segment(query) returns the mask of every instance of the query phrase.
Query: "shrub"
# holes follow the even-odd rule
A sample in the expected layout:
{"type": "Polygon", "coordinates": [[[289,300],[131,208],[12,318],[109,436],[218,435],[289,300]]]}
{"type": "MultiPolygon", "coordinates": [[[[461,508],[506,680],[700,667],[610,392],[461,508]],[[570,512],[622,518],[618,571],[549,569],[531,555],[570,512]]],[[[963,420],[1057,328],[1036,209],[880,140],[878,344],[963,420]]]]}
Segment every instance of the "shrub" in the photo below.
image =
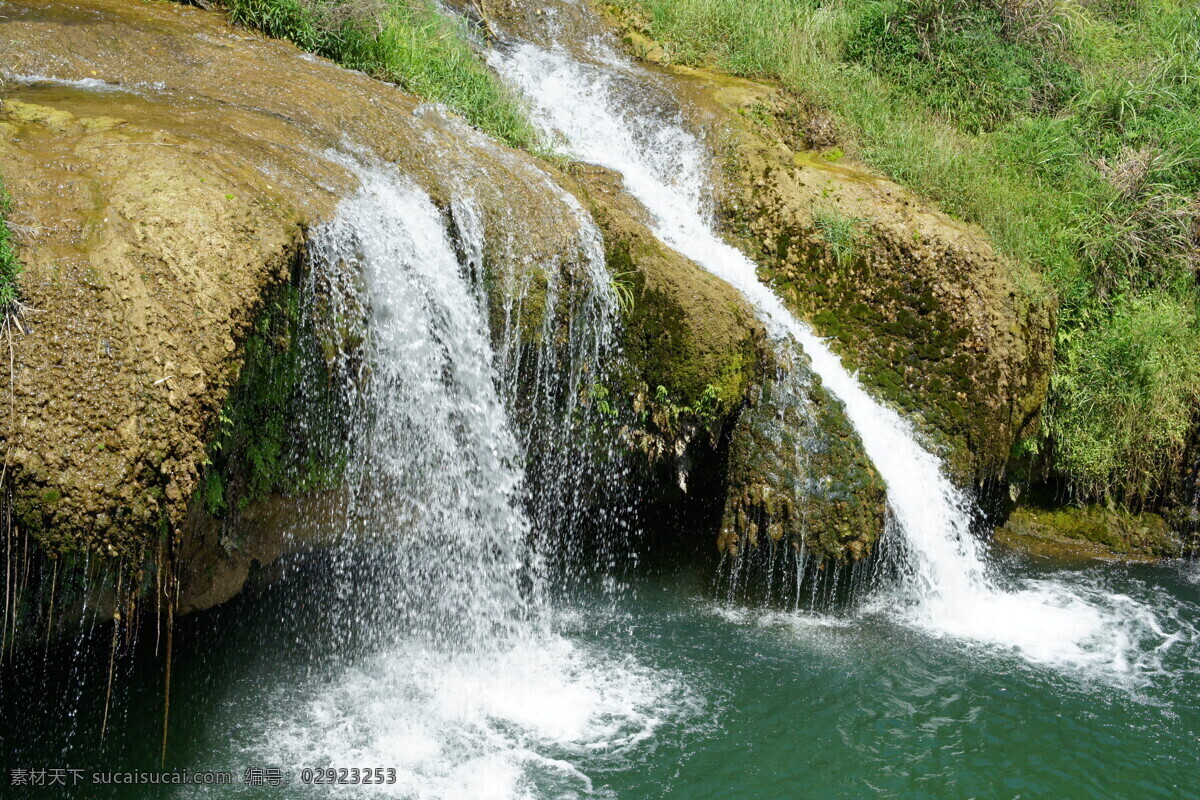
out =
{"type": "Polygon", "coordinates": [[[1089,325],[1059,331],[1059,366],[1052,379],[1054,390],[1046,415],[1058,466],[1071,476],[1076,491],[1083,496],[1108,497],[1136,505],[1154,498],[1179,467],[1200,393],[1200,332],[1194,307],[1167,297],[1146,294],[1116,304],[1111,312],[1097,307],[1089,325]]]}

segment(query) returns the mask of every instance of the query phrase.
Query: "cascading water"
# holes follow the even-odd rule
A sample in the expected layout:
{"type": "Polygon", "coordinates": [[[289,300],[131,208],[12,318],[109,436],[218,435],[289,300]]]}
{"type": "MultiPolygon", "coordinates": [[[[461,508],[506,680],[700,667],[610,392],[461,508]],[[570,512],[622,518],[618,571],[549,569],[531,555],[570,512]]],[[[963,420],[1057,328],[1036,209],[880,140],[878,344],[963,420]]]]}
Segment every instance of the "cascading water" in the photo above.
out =
{"type": "Polygon", "coordinates": [[[1154,666],[1160,645],[1171,642],[1150,608],[1129,598],[1057,580],[1025,581],[1019,586],[1002,586],[970,531],[970,501],[946,479],[938,459],[920,445],[911,427],[895,411],[875,401],[821,339],[805,324],[793,317],[773,291],[758,279],[754,263],[718,237],[704,212],[706,167],[712,162],[699,139],[689,132],[654,78],[616,53],[604,40],[596,39],[588,43],[588,61],[582,61],[564,47],[516,43],[491,51],[490,64],[529,99],[538,122],[552,136],[561,137],[571,155],[621,172],[628,190],[648,208],[659,239],[739,289],[751,301],[773,338],[798,342],[827,389],[842,401],[869,455],[885,482],[896,531],[902,535],[907,555],[902,603],[891,597],[883,604],[928,630],[1018,649],[1027,659],[1072,668],[1093,668],[1109,674],[1126,674],[1154,666]]]}
{"type": "MultiPolygon", "coordinates": [[[[338,646],[327,664],[281,689],[270,701],[267,720],[245,746],[243,758],[300,769],[315,764],[389,764],[397,782],[370,790],[408,798],[575,796],[591,790],[590,778],[575,765],[597,749],[617,755],[651,734],[663,707],[694,702],[669,673],[648,671],[626,656],[615,660],[561,634],[562,623],[546,599],[544,568],[526,508],[522,445],[509,420],[486,317],[486,302],[470,279],[483,254],[483,236],[466,198],[452,205],[458,249],[447,234],[447,221],[421,189],[394,175],[335,156],[358,174],[362,189],[341,204],[336,220],[314,231],[310,264],[338,318],[363,343],[342,353],[342,373],[360,420],[351,446],[349,503],[332,600],[321,614],[338,646]]],[[[599,345],[580,333],[577,355],[599,345]]],[[[580,301],[605,302],[584,290],[580,301]]],[[[585,243],[594,231],[582,226],[585,243]]]]}
{"type": "Polygon", "coordinates": [[[622,360],[617,335],[619,302],[606,265],[604,243],[596,224],[575,198],[528,158],[497,148],[489,138],[436,108],[425,105],[420,113],[437,115],[434,131],[452,130],[454,137],[427,132],[425,146],[457,165],[439,171],[435,179],[453,199],[450,211],[455,243],[470,275],[493,341],[498,384],[525,467],[524,506],[540,555],[560,568],[546,570],[557,594],[600,580],[611,588],[612,567],[633,555],[627,544],[635,526],[629,464],[610,419],[603,417],[597,398],[622,360]],[[499,163],[510,179],[484,178],[470,165],[480,150],[499,163]]]}
{"type": "MultiPolygon", "coordinates": [[[[611,571],[606,569],[627,550],[619,544],[633,527],[626,495],[629,489],[628,475],[614,437],[601,434],[604,425],[591,398],[596,386],[604,386],[620,355],[616,337],[618,302],[605,262],[604,244],[598,228],[576,199],[539,172],[547,198],[559,204],[574,224],[574,252],[530,266],[519,254],[525,243],[512,233],[521,231],[517,219],[505,219],[498,234],[488,238],[481,216],[470,197],[477,188],[465,183],[458,187],[463,197],[452,207],[459,243],[469,264],[485,265],[485,242],[493,254],[491,269],[503,273],[496,279],[507,282],[498,314],[499,344],[497,358],[502,396],[511,413],[529,477],[526,508],[543,553],[560,556],[576,568],[550,571],[558,583],[584,581],[611,571]],[[607,535],[598,539],[598,570],[579,570],[584,526],[600,527],[607,535]],[[541,307],[541,320],[526,320],[541,307]],[[510,274],[516,268],[524,269],[521,276],[510,274]],[[538,303],[531,302],[530,295],[540,295],[538,303]],[[531,338],[522,328],[537,331],[531,338]]],[[[482,308],[486,308],[481,279],[477,283],[482,308]]]]}
{"type": "Polygon", "coordinates": [[[351,505],[345,546],[357,550],[368,544],[388,551],[388,582],[400,596],[389,597],[387,605],[404,613],[417,609],[422,617],[411,625],[439,641],[494,642],[490,629],[514,630],[523,620],[536,619],[540,592],[538,570],[527,559],[528,522],[519,505],[523,482],[518,449],[495,385],[493,355],[475,294],[462,276],[439,213],[424,193],[378,173],[359,170],[364,185],[358,194],[345,202],[336,220],[319,229],[312,244],[313,275],[333,269],[362,277],[362,290],[332,299],[335,317],[348,320],[365,311],[364,338],[358,373],[342,368],[361,416],[350,460],[351,505]]]}

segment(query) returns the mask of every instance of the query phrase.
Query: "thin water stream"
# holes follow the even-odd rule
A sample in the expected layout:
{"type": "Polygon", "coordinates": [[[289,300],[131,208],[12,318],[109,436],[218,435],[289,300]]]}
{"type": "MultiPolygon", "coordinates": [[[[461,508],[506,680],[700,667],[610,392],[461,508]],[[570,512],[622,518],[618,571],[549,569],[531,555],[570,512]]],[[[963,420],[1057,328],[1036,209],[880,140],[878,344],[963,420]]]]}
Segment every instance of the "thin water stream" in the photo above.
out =
{"type": "Polygon", "coordinates": [[[869,456],[887,485],[892,527],[905,545],[904,581],[897,591],[876,600],[878,606],[938,635],[950,635],[1017,650],[1030,660],[1069,670],[1111,673],[1114,678],[1157,668],[1161,653],[1191,634],[1172,629],[1152,608],[1134,598],[1095,587],[1004,574],[993,568],[970,529],[970,499],[949,482],[937,457],[922,446],[910,425],[896,412],[871,397],[820,337],[788,311],[781,300],[758,278],[756,265],[717,235],[706,209],[706,170],[712,160],[700,138],[688,130],[663,81],[624,59],[601,38],[588,42],[586,62],[566,47],[519,42],[491,51],[491,65],[529,99],[536,119],[549,135],[559,137],[573,156],[620,172],[628,190],[650,210],[658,238],[737,288],[747,297],[774,339],[801,346],[828,390],[843,402],[869,456]]]}

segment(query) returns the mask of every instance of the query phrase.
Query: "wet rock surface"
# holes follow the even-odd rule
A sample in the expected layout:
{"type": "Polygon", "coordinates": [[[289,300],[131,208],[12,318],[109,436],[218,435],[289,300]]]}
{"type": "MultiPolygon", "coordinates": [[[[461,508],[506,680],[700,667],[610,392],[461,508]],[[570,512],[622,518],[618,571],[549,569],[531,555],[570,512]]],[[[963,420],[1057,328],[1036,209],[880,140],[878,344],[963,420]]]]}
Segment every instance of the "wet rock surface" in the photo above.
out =
{"type": "Polygon", "coordinates": [[[1093,506],[1085,507],[1068,506],[1059,508],[1019,507],[996,533],[996,540],[1003,546],[1034,555],[1069,560],[1104,559],[1143,560],[1148,561],[1181,556],[1184,548],[1178,535],[1172,531],[1163,517],[1152,512],[1136,513],[1093,506]]]}
{"type": "Polygon", "coordinates": [[[783,543],[820,560],[853,561],[868,557],[885,528],[886,487],[863,452],[860,442],[840,405],[821,389],[819,380],[802,361],[784,367],[801,374],[773,376],[755,388],[750,404],[738,420],[731,437],[728,461],[728,487],[720,541],[722,551],[734,556],[749,548],[783,543]],[[797,383],[808,387],[797,392],[797,383]]]}
{"type": "Polygon", "coordinates": [[[599,167],[585,167],[576,172],[596,220],[604,232],[610,271],[631,281],[632,304],[624,324],[622,352],[629,368],[622,393],[634,396],[635,409],[646,421],[630,434],[636,448],[674,467],[676,481],[687,494],[687,464],[698,450],[723,459],[724,507],[717,547],[733,557],[746,548],[783,540],[822,559],[848,560],[866,556],[882,532],[886,493],[841,405],[822,386],[802,352],[780,353],[738,291],[658,241],[647,227],[644,208],[620,189],[619,177],[599,167]]]}

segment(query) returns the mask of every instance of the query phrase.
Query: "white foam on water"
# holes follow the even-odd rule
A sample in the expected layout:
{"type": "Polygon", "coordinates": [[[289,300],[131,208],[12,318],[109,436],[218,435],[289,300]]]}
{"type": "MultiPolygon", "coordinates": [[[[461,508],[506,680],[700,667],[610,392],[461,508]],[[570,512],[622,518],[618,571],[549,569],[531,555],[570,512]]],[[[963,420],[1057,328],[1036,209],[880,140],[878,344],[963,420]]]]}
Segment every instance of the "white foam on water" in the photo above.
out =
{"type": "Polygon", "coordinates": [[[642,667],[633,659],[596,654],[554,634],[494,653],[484,660],[472,653],[430,650],[411,643],[388,649],[353,667],[300,690],[289,690],[272,705],[285,710],[267,725],[253,758],[289,769],[294,776],[311,765],[391,765],[398,771],[395,785],[333,788],[326,791],[354,796],[419,798],[431,800],[608,797],[578,765],[594,767],[608,759],[626,760],[667,721],[700,713],[703,703],[674,676],[642,667]]]}
{"type": "Polygon", "coordinates": [[[1012,649],[1033,663],[1103,675],[1118,682],[1135,681],[1161,667],[1163,651],[1175,634],[1163,629],[1161,609],[1101,589],[1086,589],[1070,578],[1018,582],[1002,588],[970,528],[970,500],[945,477],[940,460],[921,445],[911,426],[894,410],[874,400],[823,340],[790,313],[776,294],[758,278],[756,265],[719,237],[704,210],[709,153],[655,84],[656,80],[598,40],[593,43],[588,64],[575,59],[567,49],[520,43],[491,51],[490,64],[529,99],[536,122],[564,144],[570,155],[621,172],[627,189],[649,209],[658,238],[743,292],[774,339],[798,341],[827,389],[842,401],[867,453],[887,485],[889,506],[907,556],[901,595],[885,598],[889,613],[930,632],[1012,649]]]}
{"type": "Polygon", "coordinates": [[[124,84],[112,83],[98,78],[66,79],[43,74],[31,74],[0,72],[7,81],[18,84],[32,86],[43,84],[75,88],[89,91],[106,93],[121,92],[136,94],[141,94],[147,90],[154,91],[164,91],[167,85],[163,82],[124,84]]]}
{"type": "Polygon", "coordinates": [[[63,79],[41,74],[22,74],[5,72],[4,77],[7,81],[23,85],[46,84],[66,86],[94,91],[125,91],[124,87],[95,78],[75,79],[63,79]]]}
{"type": "Polygon", "coordinates": [[[796,631],[842,629],[851,629],[856,626],[857,620],[802,611],[788,611],[732,605],[722,602],[708,604],[706,610],[713,615],[729,623],[739,625],[752,625],[764,628],[786,628],[796,631]]]}

